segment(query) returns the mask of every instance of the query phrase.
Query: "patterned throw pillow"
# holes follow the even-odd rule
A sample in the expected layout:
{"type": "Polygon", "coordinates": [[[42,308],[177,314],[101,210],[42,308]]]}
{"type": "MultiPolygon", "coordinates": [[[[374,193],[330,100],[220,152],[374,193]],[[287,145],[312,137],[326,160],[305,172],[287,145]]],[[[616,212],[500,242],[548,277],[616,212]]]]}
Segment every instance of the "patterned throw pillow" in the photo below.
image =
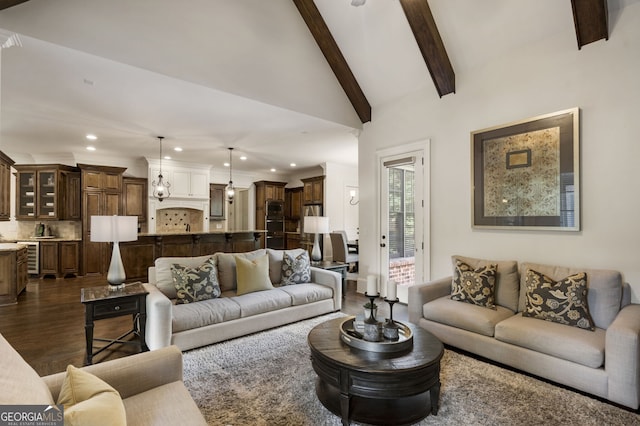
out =
{"type": "Polygon", "coordinates": [[[281,274],[282,276],[281,281],[281,285],[290,285],[310,282],[311,278],[310,261],[308,253],[305,251],[295,257],[291,256],[286,250],[283,255],[281,274]]]}
{"type": "Polygon", "coordinates": [[[452,284],[451,299],[486,307],[492,309],[496,309],[495,304],[495,288],[497,265],[493,264],[482,266],[474,270],[471,266],[457,259],[452,284]]]}
{"type": "Polygon", "coordinates": [[[587,293],[587,275],[583,272],[569,276],[557,282],[541,273],[528,269],[526,275],[526,292],[525,309],[522,316],[536,318],[573,326],[584,329],[594,331],[595,327],[588,308],[587,293]]]}
{"type": "Polygon", "coordinates": [[[173,282],[177,291],[177,297],[176,304],[186,304],[214,298],[218,297],[221,293],[218,278],[216,261],[215,257],[211,257],[200,266],[195,268],[191,268],[177,264],[171,265],[171,270],[173,282]]]}

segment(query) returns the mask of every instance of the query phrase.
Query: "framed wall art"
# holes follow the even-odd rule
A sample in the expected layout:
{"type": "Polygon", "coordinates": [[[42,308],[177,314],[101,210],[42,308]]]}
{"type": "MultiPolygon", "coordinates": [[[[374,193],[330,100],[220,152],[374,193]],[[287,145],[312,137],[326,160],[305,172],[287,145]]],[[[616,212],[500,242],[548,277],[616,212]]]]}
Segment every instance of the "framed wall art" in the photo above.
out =
{"type": "Polygon", "coordinates": [[[523,229],[580,231],[579,150],[579,108],[574,108],[516,122],[471,132],[472,224],[474,228],[523,229]]]}

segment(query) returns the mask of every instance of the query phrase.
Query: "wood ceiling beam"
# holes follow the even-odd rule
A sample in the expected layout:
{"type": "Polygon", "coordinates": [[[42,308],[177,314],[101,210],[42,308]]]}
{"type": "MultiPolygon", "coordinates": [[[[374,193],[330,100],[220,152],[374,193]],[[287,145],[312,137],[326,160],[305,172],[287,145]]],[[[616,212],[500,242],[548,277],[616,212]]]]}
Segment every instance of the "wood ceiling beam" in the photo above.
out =
{"type": "Polygon", "coordinates": [[[3,10],[28,1],[29,0],[0,0],[0,10],[3,10]]]}
{"type": "Polygon", "coordinates": [[[353,106],[362,123],[370,122],[371,118],[371,107],[353,74],[319,11],[312,0],[293,0],[299,12],[317,43],[339,82],[353,106]]]}
{"type": "Polygon", "coordinates": [[[579,49],[585,45],[603,39],[608,40],[608,17],[607,0],[571,0],[576,34],[579,49]]]}
{"type": "Polygon", "coordinates": [[[450,93],[455,93],[455,74],[437,27],[429,6],[427,0],[400,0],[403,9],[436,88],[440,97],[450,93]]]}

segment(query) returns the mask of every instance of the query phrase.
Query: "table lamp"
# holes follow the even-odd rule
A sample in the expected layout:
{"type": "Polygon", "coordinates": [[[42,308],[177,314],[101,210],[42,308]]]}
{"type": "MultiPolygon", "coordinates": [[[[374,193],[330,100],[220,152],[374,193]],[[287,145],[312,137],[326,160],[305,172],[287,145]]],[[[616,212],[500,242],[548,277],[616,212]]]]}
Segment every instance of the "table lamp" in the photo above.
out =
{"type": "Polygon", "coordinates": [[[319,234],[324,234],[329,232],[329,218],[320,216],[305,216],[303,224],[304,232],[307,233],[314,234],[314,242],[312,251],[311,255],[311,259],[316,262],[321,260],[322,256],[319,244],[319,234]]]}
{"type": "Polygon", "coordinates": [[[124,241],[136,241],[138,236],[137,232],[138,216],[91,216],[90,239],[93,242],[113,242],[112,256],[107,276],[107,281],[113,289],[118,289],[124,287],[124,282],[126,278],[125,272],[120,253],[119,242],[124,241]]]}

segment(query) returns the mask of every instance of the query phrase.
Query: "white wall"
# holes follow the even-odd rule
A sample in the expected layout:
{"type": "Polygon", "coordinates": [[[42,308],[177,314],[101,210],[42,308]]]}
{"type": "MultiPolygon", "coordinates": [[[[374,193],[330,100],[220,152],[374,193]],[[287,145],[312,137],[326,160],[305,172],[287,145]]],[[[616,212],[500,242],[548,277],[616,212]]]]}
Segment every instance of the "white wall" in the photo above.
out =
{"type": "Polygon", "coordinates": [[[456,93],[438,99],[431,90],[415,93],[394,103],[374,108],[372,121],[364,127],[359,143],[360,221],[360,275],[379,272],[376,264],[377,236],[377,214],[371,214],[375,206],[375,150],[421,139],[431,139],[431,224],[430,262],[432,279],[451,274],[450,255],[459,254],[494,259],[503,259],[620,270],[632,287],[634,302],[640,300],[640,207],[638,167],[640,150],[640,3],[625,8],[615,22],[611,22],[610,38],[577,49],[574,28],[527,46],[521,46],[506,58],[495,58],[489,63],[475,69],[456,72],[456,93]],[[521,231],[515,230],[472,230],[470,220],[470,131],[566,109],[579,106],[581,113],[581,196],[582,228],[580,232],[521,231]]]}

